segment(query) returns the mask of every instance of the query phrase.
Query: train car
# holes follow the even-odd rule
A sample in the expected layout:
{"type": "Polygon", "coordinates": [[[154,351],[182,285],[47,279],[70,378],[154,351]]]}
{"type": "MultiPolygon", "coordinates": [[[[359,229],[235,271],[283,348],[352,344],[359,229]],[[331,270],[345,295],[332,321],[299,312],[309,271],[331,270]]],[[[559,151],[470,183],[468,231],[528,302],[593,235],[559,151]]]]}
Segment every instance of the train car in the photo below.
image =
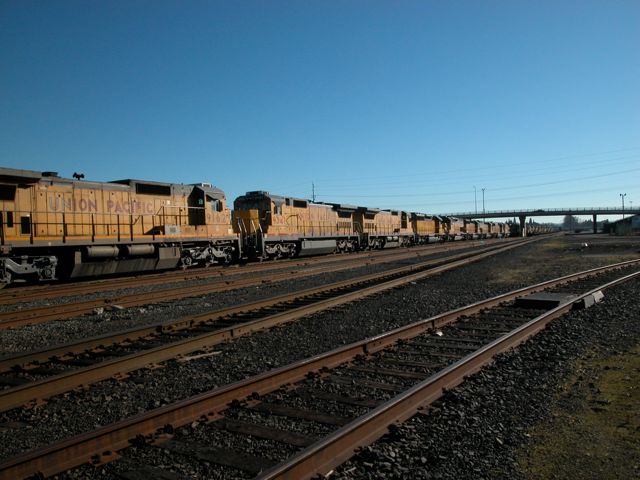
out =
{"type": "Polygon", "coordinates": [[[63,178],[56,173],[0,168],[0,287],[11,282],[81,277],[176,268],[194,265],[226,264],[244,259],[261,259],[313,255],[369,249],[387,248],[477,237],[481,235],[505,236],[509,226],[394,210],[387,210],[332,203],[316,203],[304,199],[275,195],[262,191],[249,192],[235,200],[233,213],[227,206],[224,192],[206,183],[185,185],[131,179],[108,182],[97,182],[63,178]]]}
{"type": "Polygon", "coordinates": [[[444,226],[445,236],[448,241],[456,241],[465,239],[466,237],[464,226],[464,221],[454,217],[443,216],[442,219],[444,226]]]}
{"type": "Polygon", "coordinates": [[[175,268],[179,265],[222,263],[230,262],[239,255],[239,236],[233,232],[230,211],[227,207],[224,192],[208,184],[183,185],[137,180],[123,180],[111,182],[94,182],[61,178],[56,173],[0,168],[0,281],[6,284],[14,280],[68,278],[175,268]]]}
{"type": "Polygon", "coordinates": [[[445,237],[444,224],[439,216],[432,216],[420,213],[411,213],[411,225],[414,236],[413,243],[416,244],[422,244],[445,241],[445,237]]]}
{"type": "Polygon", "coordinates": [[[555,232],[557,229],[549,225],[540,224],[532,223],[528,223],[526,227],[526,232],[527,236],[541,235],[555,232]]]}
{"type": "Polygon", "coordinates": [[[486,222],[487,230],[486,238],[498,238],[499,228],[497,222],[486,222]]]}
{"type": "Polygon", "coordinates": [[[477,228],[477,233],[479,238],[484,239],[490,238],[490,224],[487,222],[482,221],[478,221],[476,222],[477,228]]]}
{"type": "Polygon", "coordinates": [[[478,231],[478,222],[474,220],[468,219],[463,220],[464,224],[463,229],[465,239],[469,240],[476,239],[480,238],[480,235],[478,231]]]}
{"type": "Polygon", "coordinates": [[[410,221],[410,214],[404,211],[382,210],[373,208],[349,206],[338,204],[330,204],[338,213],[340,217],[348,218],[351,222],[351,226],[358,241],[355,249],[371,249],[390,248],[410,245],[415,235],[410,221]]]}
{"type": "Polygon", "coordinates": [[[364,243],[364,239],[356,223],[354,223],[355,212],[357,211],[358,207],[352,205],[344,204],[331,203],[329,204],[337,214],[337,228],[338,232],[337,243],[337,252],[349,252],[359,250],[364,243]]]}
{"type": "Polygon", "coordinates": [[[386,210],[372,209],[364,207],[359,207],[354,216],[354,224],[356,228],[361,224],[363,237],[361,244],[363,247],[372,249],[391,248],[409,245],[413,236],[413,232],[409,220],[409,214],[404,211],[386,210]]]}
{"type": "Polygon", "coordinates": [[[270,194],[264,191],[253,191],[237,198],[234,202],[233,223],[237,233],[243,237],[247,255],[251,258],[268,258],[289,257],[321,254],[334,252],[340,248],[347,250],[357,248],[359,241],[353,229],[353,209],[346,207],[341,210],[342,216],[338,215],[338,209],[329,204],[314,203],[307,200],[270,194]]]}
{"type": "Polygon", "coordinates": [[[253,191],[239,197],[234,202],[233,222],[236,232],[244,238],[245,251],[250,258],[269,258],[303,256],[354,250],[388,248],[409,245],[413,236],[408,213],[401,211],[382,210],[334,203],[317,203],[302,199],[275,195],[262,191],[253,191]]]}

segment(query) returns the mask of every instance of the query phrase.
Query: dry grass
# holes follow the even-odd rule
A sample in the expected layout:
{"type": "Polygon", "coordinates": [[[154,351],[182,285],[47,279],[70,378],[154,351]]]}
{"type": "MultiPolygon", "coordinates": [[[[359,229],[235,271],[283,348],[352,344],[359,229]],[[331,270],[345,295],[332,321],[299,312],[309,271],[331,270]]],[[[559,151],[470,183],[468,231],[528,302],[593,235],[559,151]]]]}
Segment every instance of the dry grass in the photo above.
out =
{"type": "Polygon", "coordinates": [[[518,459],[529,480],[553,479],[625,479],[640,478],[640,346],[629,352],[604,359],[598,358],[585,359],[579,364],[575,374],[566,385],[556,401],[553,417],[548,424],[543,424],[533,431],[533,447],[521,454],[518,459]]]}

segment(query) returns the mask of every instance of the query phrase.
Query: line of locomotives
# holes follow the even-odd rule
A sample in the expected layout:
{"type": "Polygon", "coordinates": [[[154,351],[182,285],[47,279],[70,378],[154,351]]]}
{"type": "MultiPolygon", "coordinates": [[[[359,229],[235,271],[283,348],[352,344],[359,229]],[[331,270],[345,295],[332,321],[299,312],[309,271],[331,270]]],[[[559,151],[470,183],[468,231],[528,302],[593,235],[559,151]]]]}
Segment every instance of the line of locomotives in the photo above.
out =
{"type": "Polygon", "coordinates": [[[473,238],[503,237],[508,235],[507,224],[470,221],[422,214],[327,203],[315,203],[307,200],[274,195],[261,191],[249,192],[235,200],[233,211],[228,208],[224,191],[205,183],[189,185],[132,180],[101,182],[75,180],[59,177],[57,173],[0,168],[0,287],[15,282],[71,278],[177,268],[181,266],[223,264],[246,260],[301,256],[386,248],[473,238]]]}

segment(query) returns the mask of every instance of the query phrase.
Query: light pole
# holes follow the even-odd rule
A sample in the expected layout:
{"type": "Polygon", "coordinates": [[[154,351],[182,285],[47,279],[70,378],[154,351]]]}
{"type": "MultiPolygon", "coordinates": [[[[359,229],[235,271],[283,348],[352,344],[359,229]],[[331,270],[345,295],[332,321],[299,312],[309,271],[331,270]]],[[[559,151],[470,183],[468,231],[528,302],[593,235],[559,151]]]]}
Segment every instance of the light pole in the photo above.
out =
{"type": "Polygon", "coordinates": [[[474,190],[474,195],[475,211],[476,216],[478,212],[477,207],[477,190],[475,185],[473,186],[474,190]]]}
{"type": "Polygon", "coordinates": [[[625,218],[624,209],[624,198],[625,198],[627,194],[626,193],[622,194],[623,193],[619,194],[622,200],[622,209],[623,219],[625,218]]]}
{"type": "Polygon", "coordinates": [[[485,188],[482,188],[482,199],[483,215],[485,215],[485,198],[484,194],[485,192],[485,188]]]}

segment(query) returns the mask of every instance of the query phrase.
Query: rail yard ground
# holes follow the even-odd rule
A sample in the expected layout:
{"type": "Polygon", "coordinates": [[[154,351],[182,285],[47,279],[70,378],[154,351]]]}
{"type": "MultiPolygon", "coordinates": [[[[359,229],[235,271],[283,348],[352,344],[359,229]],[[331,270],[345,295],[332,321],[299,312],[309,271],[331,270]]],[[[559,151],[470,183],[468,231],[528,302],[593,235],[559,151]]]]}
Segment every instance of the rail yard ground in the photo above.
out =
{"type": "MultiPolygon", "coordinates": [[[[640,478],[640,281],[634,280],[607,293],[604,302],[595,308],[574,312],[555,322],[543,332],[520,348],[500,356],[494,364],[447,393],[426,415],[418,415],[360,453],[336,472],[336,478],[379,478],[472,479],[607,479],[640,478]]],[[[545,265],[554,256],[559,264],[576,264],[576,254],[583,260],[601,258],[607,261],[640,253],[640,238],[615,238],[590,235],[558,238],[541,245],[545,265]]],[[[539,266],[527,265],[520,272],[536,275],[541,271],[539,266]]]]}
{"type": "MultiPolygon", "coordinates": [[[[640,474],[640,393],[638,357],[640,342],[640,281],[634,280],[607,292],[604,302],[593,308],[568,314],[520,348],[503,355],[494,364],[447,393],[428,414],[416,416],[364,450],[334,472],[336,478],[533,478],[631,478],[640,474]]],[[[569,273],[640,257],[640,238],[597,235],[575,235],[550,238],[362,301],[305,318],[297,322],[217,345],[214,354],[187,361],[167,361],[159,368],[139,370],[123,380],[110,380],[56,397],[37,407],[0,413],[0,461],[39,446],[281,366],[475,301],[569,273]]],[[[344,273],[328,273],[313,279],[279,282],[272,285],[171,302],[150,308],[140,307],[2,332],[1,354],[28,350],[50,344],[119,329],[136,323],[194,313],[199,309],[250,301],[272,294],[291,291],[344,278],[344,273]]],[[[84,467],[68,475],[78,478],[113,478],[131,466],[124,460],[97,467],[84,467]]],[[[172,456],[167,468],[178,473],[178,478],[206,478],[211,474],[187,457],[172,456]]]]}

